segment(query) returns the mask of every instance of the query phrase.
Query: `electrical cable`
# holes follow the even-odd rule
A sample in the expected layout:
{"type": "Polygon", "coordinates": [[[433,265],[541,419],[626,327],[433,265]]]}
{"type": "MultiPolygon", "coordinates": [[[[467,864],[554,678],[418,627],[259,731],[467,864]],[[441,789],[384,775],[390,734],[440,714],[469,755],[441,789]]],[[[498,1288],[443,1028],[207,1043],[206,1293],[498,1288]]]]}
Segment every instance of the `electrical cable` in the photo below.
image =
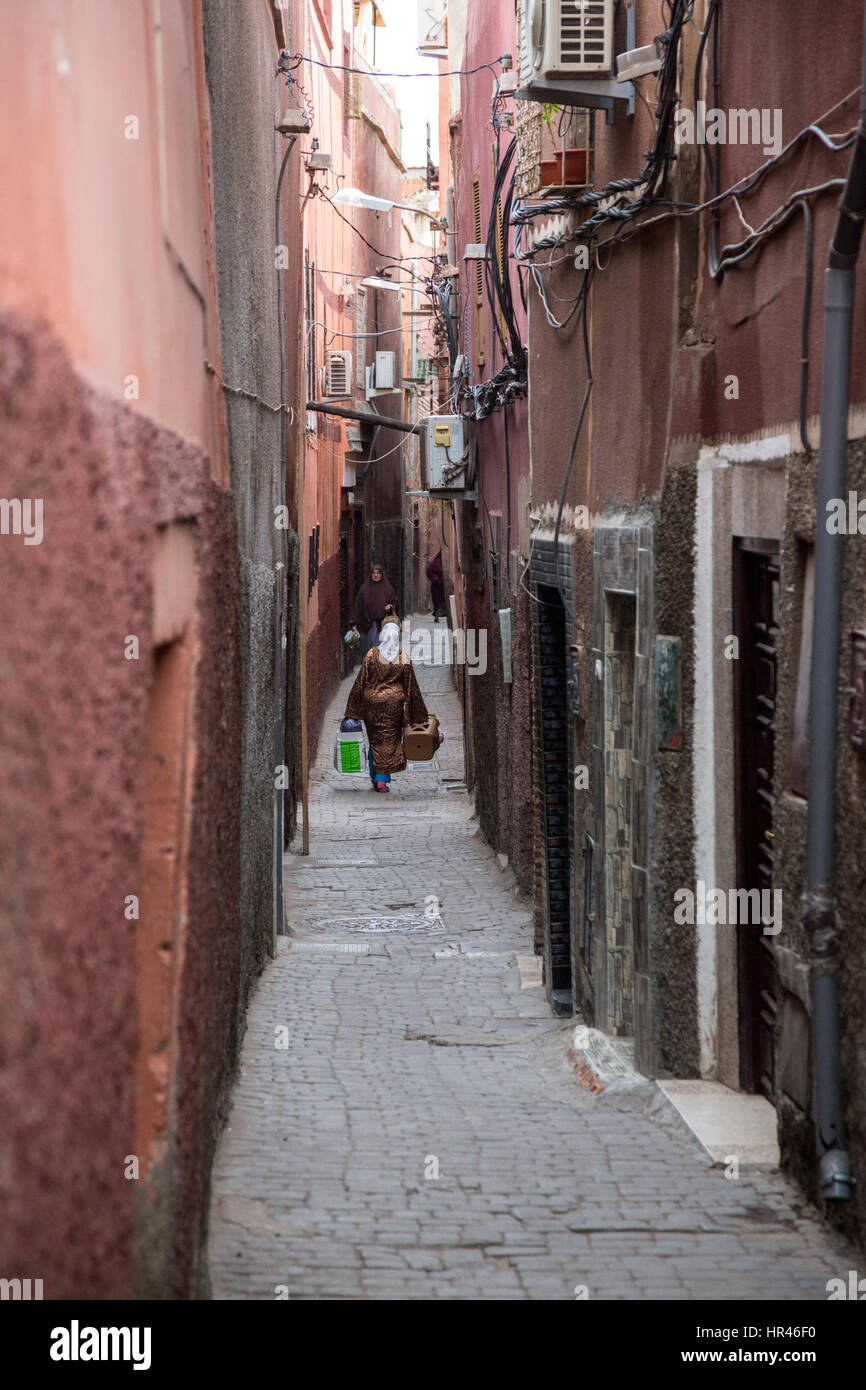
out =
{"type": "Polygon", "coordinates": [[[749,235],[739,242],[725,245],[719,254],[719,265],[722,270],[730,268],[750,258],[763,247],[765,241],[795,215],[802,200],[844,187],[844,177],[829,180],[822,184],[796,190],[787,200],[776,209],[749,235]]]}
{"type": "Polygon", "coordinates": [[[234,395],[255,402],[271,413],[277,413],[282,411],[290,415],[290,424],[294,423],[295,411],[294,406],[286,402],[274,404],[266,400],[254,391],[227,383],[222,377],[212,362],[205,358],[203,364],[206,371],[211,375],[215,377],[221,389],[228,394],[234,395]]]}
{"type": "MultiPolygon", "coordinates": [[[[334,203],[333,199],[329,197],[322,188],[316,187],[316,195],[330,205],[333,210],[353,231],[378,257],[389,256],[392,253],[383,251],[373,245],[340,210],[339,206],[334,203]]],[[[407,261],[429,260],[434,258],[414,256],[398,257],[392,264],[407,261]]]]}
{"type": "MultiPolygon", "coordinates": [[[[377,69],[360,68],[324,62],[301,54],[289,54],[284,50],[285,57],[291,65],[290,71],[294,73],[301,64],[305,62],[330,70],[377,78],[395,78],[412,79],[424,77],[433,77],[439,79],[446,77],[474,75],[482,71],[489,70],[498,81],[499,75],[491,62],[486,62],[469,69],[459,69],[442,72],[436,71],[432,72],[410,73],[383,72],[377,69]]],[[[493,61],[501,63],[501,58],[493,61]]]]}
{"type": "MultiPolygon", "coordinates": [[[[834,153],[851,147],[856,136],[848,133],[836,141],[818,125],[848,102],[861,89],[857,86],[814,121],[800,130],[779,153],[720,193],[720,146],[716,144],[711,165],[711,197],[700,204],[667,204],[670,211],[642,221],[633,230],[642,229],[672,216],[687,216],[709,210],[713,213],[709,242],[709,271],[718,280],[724,272],[748,259],[762,241],[775,233],[787,221],[792,207],[806,196],[816,197],[839,186],[843,180],[832,180],[809,189],[798,190],[758,228],[751,246],[747,239],[718,249],[719,210],[724,202],[751,194],[760,187],[768,173],[811,136],[834,153]]],[[[719,0],[713,0],[714,7],[710,15],[698,51],[700,58],[711,31],[713,35],[714,73],[714,100],[718,103],[718,44],[719,0]]],[[[631,236],[621,236],[621,225],[600,246],[617,239],[623,245],[631,236]]],[[[693,91],[699,93],[699,63],[697,63],[693,91]]],[[[545,248],[545,242],[539,242],[534,251],[545,248]]],[[[581,234],[592,219],[579,228],[581,234]]]]}
{"type": "MultiPolygon", "coordinates": [[[[602,227],[609,223],[632,221],[651,206],[669,208],[675,213],[714,209],[713,224],[718,224],[718,208],[727,198],[752,191],[760,185],[767,172],[811,133],[831,150],[847,148],[849,141],[837,144],[814,123],[800,131],[779,154],[723,194],[719,190],[720,148],[716,145],[711,163],[712,197],[700,204],[679,203],[658,198],[659,181],[670,158],[670,122],[677,103],[675,72],[670,65],[683,26],[694,6],[678,7],[674,4],[669,7],[671,23],[667,32],[655,41],[665,44],[665,57],[658,81],[659,99],[657,114],[659,121],[654,147],[640,176],[612,181],[601,189],[566,198],[553,199],[516,209],[511,222],[516,225],[579,207],[593,207],[597,209],[568,237],[545,238],[537,243],[531,253],[575,241],[592,241],[602,227]],[[627,197],[641,187],[640,196],[627,197]]],[[[718,61],[720,0],[712,0],[698,49],[693,85],[696,103],[703,55],[709,38],[713,38],[714,92],[718,95],[718,61]]],[[[711,226],[711,271],[717,279],[726,267],[716,253],[717,237],[711,226]]],[[[818,119],[822,120],[850,99],[851,93],[818,119]]],[[[515,237],[515,255],[521,257],[519,240],[515,237]]]]}
{"type": "Polygon", "coordinates": [[[524,347],[515,317],[511,280],[511,274],[506,249],[504,229],[509,225],[516,181],[516,168],[510,179],[501,212],[497,218],[497,210],[506,176],[517,153],[517,141],[515,136],[508,150],[494,190],[494,201],[488,237],[489,244],[496,253],[492,260],[494,288],[510,338],[510,351],[505,356],[515,362],[520,362],[524,355],[524,347]]]}
{"type": "MultiPolygon", "coordinates": [[[[494,325],[505,359],[502,368],[479,386],[468,385],[460,391],[460,398],[472,403],[472,410],[463,411],[465,418],[486,419],[498,405],[505,407],[528,394],[528,355],[516,321],[511,284],[509,258],[505,255],[504,236],[499,233],[510,221],[515,175],[511,170],[517,151],[516,136],[510,142],[497,169],[494,180],[485,247],[486,252],[484,274],[487,298],[494,325]],[[502,191],[510,174],[508,191],[502,204],[502,191]],[[504,323],[508,338],[501,327],[504,323]]],[[[469,357],[468,322],[470,300],[467,294],[466,309],[466,356],[469,357]]]]}
{"type": "Polygon", "coordinates": [[[307,331],[317,326],[324,330],[325,338],[325,347],[328,348],[328,338],[361,339],[376,338],[394,333],[402,333],[406,331],[403,325],[379,330],[371,330],[364,333],[348,333],[328,327],[322,320],[312,320],[307,331]]]}
{"type": "Polygon", "coordinates": [[[548,324],[556,330],[562,330],[567,326],[579,310],[585,290],[585,279],[580,294],[572,302],[573,306],[563,321],[559,322],[553,315],[547,299],[547,291],[537,267],[531,266],[531,271],[540,296],[548,324]]]}
{"type": "MultiPolygon", "coordinates": [[[[841,152],[853,144],[856,136],[852,134],[843,136],[839,143],[833,143],[828,136],[813,123],[799,132],[780,153],[721,193],[698,204],[678,203],[668,200],[658,200],[654,206],[668,209],[627,228],[624,223],[618,224],[607,238],[596,242],[600,248],[617,242],[623,246],[636,234],[646,228],[678,216],[690,216],[702,213],[733,198],[746,196],[758,188],[768,172],[793,150],[807,135],[812,134],[820,138],[825,147],[835,152],[841,152]]],[[[530,257],[540,250],[555,249],[579,239],[579,235],[588,224],[582,223],[580,229],[566,237],[547,238],[537,243],[531,253],[521,253],[521,234],[523,226],[533,219],[528,216],[522,216],[519,208],[512,218],[512,223],[515,227],[515,258],[530,269],[533,263],[530,257]]],[[[810,193],[816,196],[839,186],[845,180],[835,179],[809,189],[796,191],[787,201],[796,202],[798,198],[810,193]]],[[[560,199],[558,206],[534,205],[534,210],[550,213],[564,210],[565,206],[560,199]]],[[[549,261],[545,268],[554,267],[574,259],[572,254],[567,254],[554,261],[549,261]]],[[[848,93],[833,109],[817,119],[823,119],[839,106],[844,105],[860,88],[848,93]]]]}
{"type": "MultiPolygon", "coordinates": [[[[454,292],[449,280],[444,283],[433,278],[426,282],[439,301],[448,350],[449,362],[449,372],[452,372],[457,356],[457,344],[454,337],[454,330],[453,317],[451,313],[450,302],[454,292]]],[[[436,307],[434,303],[434,313],[436,307]]]]}
{"type": "MultiPolygon", "coordinates": [[[[330,274],[342,276],[348,279],[361,279],[370,278],[371,272],[367,271],[354,272],[337,269],[324,269],[317,266],[315,269],[317,274],[330,274]]],[[[376,270],[375,274],[382,275],[384,271],[392,269],[403,271],[406,267],[392,262],[376,270]]],[[[408,287],[421,282],[422,276],[412,276],[408,279],[400,281],[394,280],[394,284],[401,284],[408,287]]],[[[439,257],[435,256],[421,256],[415,255],[410,259],[420,261],[429,261],[435,264],[439,257]]]]}
{"type": "MultiPolygon", "coordinates": [[[[720,10],[719,0],[712,0],[700,40],[696,57],[693,87],[695,110],[699,110],[697,103],[703,54],[710,31],[713,37],[713,75],[714,97],[718,95],[719,86],[718,57],[720,10]]],[[[717,201],[711,212],[708,249],[709,273],[713,279],[719,279],[723,273],[718,250],[718,243],[720,227],[720,208],[717,201]]],[[[713,157],[709,160],[711,193],[714,199],[718,198],[721,187],[721,148],[717,143],[713,150],[713,157]]]]}
{"type": "Polygon", "coordinates": [[[561,489],[555,526],[553,547],[556,584],[564,608],[573,622],[573,616],[570,604],[563,589],[559,571],[559,535],[568,486],[579,440],[588,406],[593,384],[591,356],[588,328],[588,311],[589,297],[588,293],[592,271],[591,265],[584,273],[584,292],[582,322],[584,354],[587,377],[585,391],[579,411],[571,446],[569,457],[561,489]]]}
{"type": "Polygon", "coordinates": [[[516,137],[510,143],[496,173],[492,194],[491,211],[487,232],[484,270],[485,286],[493,324],[502,349],[503,358],[506,363],[518,357],[522,346],[514,318],[510,290],[508,267],[501,232],[505,225],[504,219],[505,211],[501,203],[501,190],[516,151],[516,137]],[[506,342],[502,326],[503,322],[508,332],[510,341],[506,342]]]}

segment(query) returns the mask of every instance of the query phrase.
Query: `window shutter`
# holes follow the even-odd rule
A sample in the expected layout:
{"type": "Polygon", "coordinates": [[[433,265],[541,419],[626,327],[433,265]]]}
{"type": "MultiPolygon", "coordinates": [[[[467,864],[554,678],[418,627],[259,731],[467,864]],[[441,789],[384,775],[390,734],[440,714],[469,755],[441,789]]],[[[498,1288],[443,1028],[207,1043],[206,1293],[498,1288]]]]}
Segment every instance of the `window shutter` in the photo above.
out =
{"type": "MultiPolygon", "coordinates": [[[[479,369],[484,367],[486,361],[484,323],[484,261],[473,262],[476,330],[476,358],[479,369]]],[[[480,175],[474,175],[472,182],[473,232],[475,244],[483,244],[486,238],[482,230],[480,175]]]]}
{"type": "MultiPolygon", "coordinates": [[[[505,269],[507,265],[506,244],[506,235],[503,220],[502,202],[501,195],[496,204],[495,241],[495,247],[497,266],[500,282],[503,278],[505,269]]],[[[491,144],[491,153],[492,187],[495,183],[497,172],[497,145],[491,144]]],[[[504,315],[500,306],[497,317],[500,331],[503,341],[507,341],[505,320],[504,315]]]]}
{"type": "Polygon", "coordinates": [[[355,357],[356,364],[355,381],[356,389],[365,390],[366,340],[365,336],[367,329],[367,308],[366,303],[367,291],[365,287],[359,286],[355,293],[355,327],[357,347],[355,357]]]}

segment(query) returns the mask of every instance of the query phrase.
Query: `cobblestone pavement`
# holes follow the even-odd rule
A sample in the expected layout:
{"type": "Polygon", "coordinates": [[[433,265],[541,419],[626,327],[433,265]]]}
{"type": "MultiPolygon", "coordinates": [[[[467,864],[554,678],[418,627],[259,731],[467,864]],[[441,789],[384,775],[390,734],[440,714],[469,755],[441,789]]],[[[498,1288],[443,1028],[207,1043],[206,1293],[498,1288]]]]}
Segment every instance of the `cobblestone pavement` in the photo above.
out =
{"type": "Polygon", "coordinates": [[[290,853],[286,863],[286,935],[261,980],[250,1010],[238,1085],[214,1170],[210,1256],[213,1297],[222,1299],[405,1299],[826,1299],[826,1280],[857,1266],[856,1257],[777,1174],[746,1172],[729,1181],[678,1127],[651,1082],[617,1096],[594,1096],[580,1087],[563,1059],[572,1027],[552,1018],[533,974],[530,906],[480,835],[464,785],[460,708],[447,667],[423,666],[418,671],[423,692],[447,735],[434,764],[418,764],[393,779],[389,797],[375,794],[366,778],[343,778],[332,769],[333,739],[350,682],[346,680],[331,707],[310,784],[310,858],[290,853]]]}

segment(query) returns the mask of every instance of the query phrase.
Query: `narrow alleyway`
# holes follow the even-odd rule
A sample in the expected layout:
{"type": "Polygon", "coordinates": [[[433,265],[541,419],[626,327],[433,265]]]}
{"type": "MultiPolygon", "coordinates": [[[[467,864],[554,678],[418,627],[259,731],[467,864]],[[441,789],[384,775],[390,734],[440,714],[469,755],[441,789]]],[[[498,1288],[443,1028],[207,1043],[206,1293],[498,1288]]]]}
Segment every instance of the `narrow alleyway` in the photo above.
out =
{"type": "Polygon", "coordinates": [[[220,1144],[213,1181],[210,1269],[216,1299],[273,1299],[282,1285],[290,1298],[495,1299],[826,1299],[826,1281],[854,1266],[854,1258],[777,1175],[746,1172],[729,1181],[680,1130],[650,1083],[618,1096],[594,1097],[580,1086],[564,1060],[573,1025],[552,1018],[538,980],[528,902],[514,895],[512,879],[480,836],[464,785],[460,709],[447,667],[418,667],[421,689],[447,734],[434,765],[417,765],[393,780],[390,797],[376,796],[365,779],[340,778],[331,767],[333,734],[351,681],[344,682],[330,709],[311,780],[311,856],[286,856],[286,909],[289,928],[253,999],[231,1118],[220,1144]]]}

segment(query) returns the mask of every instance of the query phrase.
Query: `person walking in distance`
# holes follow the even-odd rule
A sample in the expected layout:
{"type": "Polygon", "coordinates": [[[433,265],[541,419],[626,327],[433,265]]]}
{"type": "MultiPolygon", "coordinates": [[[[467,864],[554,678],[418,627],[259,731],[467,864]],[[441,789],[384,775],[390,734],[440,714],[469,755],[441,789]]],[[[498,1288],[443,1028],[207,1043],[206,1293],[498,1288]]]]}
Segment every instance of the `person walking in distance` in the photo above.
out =
{"type": "Polygon", "coordinates": [[[417,723],[427,722],[428,714],[411,661],[400,648],[400,631],[396,612],[390,604],[385,612],[378,644],[366,652],[346,705],[345,719],[362,719],[366,727],[369,744],[369,767],[371,780],[377,792],[388,793],[391,774],[406,769],[403,741],[404,722],[417,723]]]}
{"type": "Polygon", "coordinates": [[[426,566],[426,574],[431,586],[431,598],[433,609],[434,620],[438,623],[439,618],[446,616],[444,579],[441,555],[441,548],[426,566]]]}
{"type": "Polygon", "coordinates": [[[381,565],[373,562],[368,578],[357,594],[354,609],[354,627],[359,632],[361,653],[365,655],[379,641],[379,630],[384,618],[386,608],[390,605],[396,612],[398,596],[387,578],[381,565]]]}

